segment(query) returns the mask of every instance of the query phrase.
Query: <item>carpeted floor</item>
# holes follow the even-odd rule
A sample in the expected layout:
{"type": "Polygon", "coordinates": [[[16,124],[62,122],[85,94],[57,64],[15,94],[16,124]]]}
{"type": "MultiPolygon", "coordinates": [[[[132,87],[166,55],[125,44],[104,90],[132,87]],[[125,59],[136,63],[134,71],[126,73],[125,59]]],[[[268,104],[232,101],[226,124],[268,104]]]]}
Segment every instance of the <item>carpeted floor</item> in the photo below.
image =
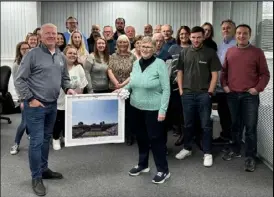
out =
{"type": "MultiPolygon", "coordinates": [[[[44,181],[47,188],[47,197],[269,197],[273,196],[273,172],[263,164],[259,163],[256,171],[252,173],[248,173],[243,170],[244,158],[237,159],[229,162],[222,161],[217,149],[216,150],[214,167],[208,168],[203,167],[202,162],[202,153],[196,149],[193,156],[183,161],[178,161],[173,157],[181,149],[173,146],[176,137],[169,136],[169,147],[170,153],[168,157],[170,170],[172,174],[171,178],[167,183],[160,185],[154,185],[151,181],[155,172],[155,166],[151,157],[151,173],[132,178],[127,173],[130,168],[137,164],[137,146],[128,147],[124,144],[116,144],[64,148],[60,151],[53,151],[51,147],[49,165],[51,169],[63,173],[65,179],[57,181],[44,181]]],[[[10,126],[3,120],[1,120],[1,197],[31,197],[35,196],[32,191],[31,186],[30,170],[28,164],[28,141],[25,134],[23,137],[21,147],[19,154],[14,156],[10,155],[9,150],[13,143],[17,126],[20,120],[20,114],[10,116],[13,122],[10,126]]]]}

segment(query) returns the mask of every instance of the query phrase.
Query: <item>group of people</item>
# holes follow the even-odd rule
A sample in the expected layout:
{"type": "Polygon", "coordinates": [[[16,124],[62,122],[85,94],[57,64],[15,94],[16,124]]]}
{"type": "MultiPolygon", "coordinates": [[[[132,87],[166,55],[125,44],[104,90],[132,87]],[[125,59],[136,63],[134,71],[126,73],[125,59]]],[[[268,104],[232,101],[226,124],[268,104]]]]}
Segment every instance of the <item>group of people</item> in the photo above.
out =
{"type": "Polygon", "coordinates": [[[25,129],[29,137],[29,160],[32,177],[32,187],[36,195],[47,195],[42,179],[63,179],[62,174],[51,171],[48,167],[48,157],[50,140],[53,136],[53,148],[57,150],[61,149],[60,137],[64,136],[65,104],[65,95],[86,93],[90,94],[116,92],[119,97],[123,91],[128,91],[130,95],[126,102],[125,123],[126,143],[131,146],[136,138],[139,154],[138,164],[129,171],[129,175],[136,176],[150,171],[149,164],[149,150],[152,150],[157,172],[152,182],[158,184],[164,183],[171,175],[169,170],[167,158],[167,131],[173,129],[179,137],[175,145],[184,147],[175,157],[180,160],[192,155],[193,138],[197,138],[204,154],[203,165],[207,167],[213,166],[212,143],[221,142],[225,144],[223,159],[230,160],[236,157],[241,157],[241,145],[243,128],[246,130],[245,147],[245,170],[251,172],[255,171],[255,165],[257,140],[256,136],[258,116],[259,94],[267,86],[270,76],[265,56],[262,50],[250,44],[251,28],[246,24],[237,25],[230,19],[221,22],[221,31],[224,39],[218,46],[213,40],[213,26],[209,23],[191,28],[182,25],[177,32],[176,38],[172,38],[173,32],[171,25],[157,25],[154,29],[150,24],[144,26],[144,35],[135,35],[135,30],[133,26],[125,26],[125,21],[122,17],[115,20],[116,32],[114,33],[111,26],[105,26],[101,37],[99,25],[92,25],[91,36],[87,39],[78,28],[78,20],[74,17],[69,17],[66,22],[68,31],[64,33],[59,33],[56,26],[49,23],[43,25],[33,33],[28,35],[26,41],[19,43],[16,48],[16,56],[13,72],[15,87],[21,101],[22,120],[17,132],[14,145],[11,149],[11,154],[17,154],[19,150],[19,144],[25,129]],[[219,138],[212,141],[212,122],[211,118],[212,102],[218,103],[218,110],[222,131],[219,138]]]}

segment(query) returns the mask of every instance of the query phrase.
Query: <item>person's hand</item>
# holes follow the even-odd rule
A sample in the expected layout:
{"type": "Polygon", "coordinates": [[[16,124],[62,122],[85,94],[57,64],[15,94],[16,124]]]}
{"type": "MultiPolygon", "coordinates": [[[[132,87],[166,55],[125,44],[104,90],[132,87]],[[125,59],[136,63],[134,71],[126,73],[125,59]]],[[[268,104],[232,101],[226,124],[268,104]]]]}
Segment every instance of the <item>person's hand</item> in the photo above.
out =
{"type": "Polygon", "coordinates": [[[122,87],[122,83],[121,85],[118,81],[115,85],[116,90],[117,89],[121,89],[122,87]]]}
{"type": "Polygon", "coordinates": [[[160,122],[165,120],[165,115],[163,115],[159,114],[158,117],[158,121],[160,122]]]}
{"type": "Polygon", "coordinates": [[[127,100],[125,99],[129,98],[130,92],[126,89],[123,88],[116,90],[118,94],[118,96],[122,99],[127,100]]]}
{"type": "Polygon", "coordinates": [[[78,93],[72,89],[68,89],[66,94],[71,95],[76,95],[78,93]]]}
{"type": "Polygon", "coordinates": [[[179,89],[179,93],[181,97],[183,94],[183,90],[181,89],[179,89]]]}
{"type": "Polygon", "coordinates": [[[248,91],[251,95],[258,95],[258,91],[254,88],[250,88],[248,91]]]}
{"type": "Polygon", "coordinates": [[[24,108],[24,103],[22,102],[21,101],[20,106],[21,110],[25,109],[24,108]]]}
{"type": "Polygon", "coordinates": [[[226,93],[229,93],[230,91],[229,87],[227,86],[226,86],[223,88],[226,93]]]}
{"type": "Polygon", "coordinates": [[[37,107],[42,106],[40,107],[45,107],[41,102],[35,99],[34,99],[30,101],[29,104],[30,107],[37,107]]]}

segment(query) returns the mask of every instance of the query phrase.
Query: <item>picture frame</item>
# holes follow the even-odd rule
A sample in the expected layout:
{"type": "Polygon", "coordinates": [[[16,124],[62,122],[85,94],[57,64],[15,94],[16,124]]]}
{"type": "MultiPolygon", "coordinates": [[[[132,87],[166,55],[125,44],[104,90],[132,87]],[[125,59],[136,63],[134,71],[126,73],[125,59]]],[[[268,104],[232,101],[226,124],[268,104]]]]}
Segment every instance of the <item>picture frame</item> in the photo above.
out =
{"type": "Polygon", "coordinates": [[[101,144],[118,143],[125,143],[125,100],[124,100],[117,96],[117,93],[101,93],[99,94],[86,94],[70,95],[66,95],[65,100],[65,135],[64,139],[65,143],[65,147],[101,144]]]}

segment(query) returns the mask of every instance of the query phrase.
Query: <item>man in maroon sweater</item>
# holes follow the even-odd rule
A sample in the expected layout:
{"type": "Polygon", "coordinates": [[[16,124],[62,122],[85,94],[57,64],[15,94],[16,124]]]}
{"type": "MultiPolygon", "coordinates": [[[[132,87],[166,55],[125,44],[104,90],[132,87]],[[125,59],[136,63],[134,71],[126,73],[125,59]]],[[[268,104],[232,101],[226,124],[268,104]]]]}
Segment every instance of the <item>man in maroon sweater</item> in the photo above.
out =
{"type": "Polygon", "coordinates": [[[233,143],[230,151],[224,154],[223,159],[226,160],[230,160],[235,157],[241,157],[241,150],[242,130],[240,125],[242,121],[246,129],[245,136],[245,154],[246,158],[245,165],[245,171],[254,172],[256,166],[255,159],[257,151],[257,125],[258,117],[259,97],[259,93],[262,92],[269,82],[270,75],[264,52],[260,49],[250,44],[249,40],[251,36],[251,28],[245,24],[241,24],[236,29],[236,34],[237,46],[228,49],[226,55],[221,75],[221,83],[224,90],[228,95],[228,103],[231,114],[232,122],[232,137],[233,143]]]}

